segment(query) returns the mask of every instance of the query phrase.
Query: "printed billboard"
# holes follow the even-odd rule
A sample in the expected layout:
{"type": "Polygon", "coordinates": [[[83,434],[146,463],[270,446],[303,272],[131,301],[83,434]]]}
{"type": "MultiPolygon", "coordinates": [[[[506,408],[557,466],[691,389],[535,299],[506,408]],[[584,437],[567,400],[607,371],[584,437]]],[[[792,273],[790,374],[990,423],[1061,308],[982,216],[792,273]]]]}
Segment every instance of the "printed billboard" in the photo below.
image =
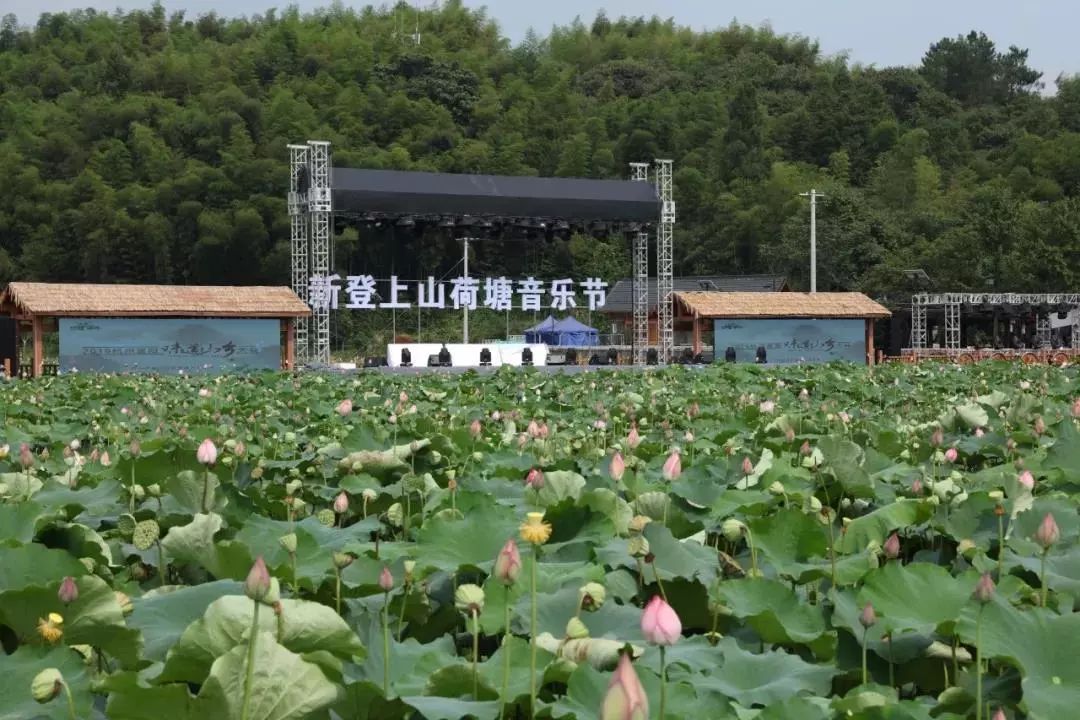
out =
{"type": "Polygon", "coordinates": [[[787,318],[783,319],[716,319],[714,327],[714,351],[717,360],[723,359],[728,347],[736,349],[736,362],[754,362],[757,349],[764,346],[768,364],[824,363],[838,360],[859,363],[866,363],[865,321],[861,319],[822,319],[787,318]]]}

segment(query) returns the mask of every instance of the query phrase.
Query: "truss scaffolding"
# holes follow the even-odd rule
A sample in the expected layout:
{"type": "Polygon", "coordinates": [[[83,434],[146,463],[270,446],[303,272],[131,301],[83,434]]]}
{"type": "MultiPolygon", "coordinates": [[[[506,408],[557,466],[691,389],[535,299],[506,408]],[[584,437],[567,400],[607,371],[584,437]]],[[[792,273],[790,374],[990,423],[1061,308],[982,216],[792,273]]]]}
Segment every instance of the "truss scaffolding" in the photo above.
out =
{"type": "MultiPolygon", "coordinates": [[[[649,314],[650,308],[648,246],[648,232],[640,229],[633,237],[633,363],[640,366],[646,365],[649,343],[649,314]]],[[[648,163],[631,163],[631,180],[641,182],[648,182],[648,163]]]]}
{"type": "Polygon", "coordinates": [[[661,204],[661,215],[657,237],[657,279],[659,362],[666,365],[674,360],[674,289],[673,266],[673,237],[676,215],[673,194],[672,161],[668,159],[656,159],[655,164],[656,185],[661,204]]]}
{"type": "MultiPolygon", "coordinates": [[[[309,164],[311,181],[308,206],[311,218],[311,265],[312,283],[325,288],[330,278],[331,232],[331,218],[332,206],[331,199],[329,141],[309,141],[309,164]]],[[[313,340],[310,360],[315,363],[328,364],[330,360],[330,341],[329,320],[330,302],[319,302],[313,310],[313,340]]]]}
{"type": "Polygon", "coordinates": [[[1029,308],[1036,313],[1036,342],[1041,349],[1051,345],[1051,331],[1050,312],[1073,312],[1071,348],[1080,350],[1080,293],[1053,293],[1041,294],[1019,293],[918,293],[912,299],[911,348],[916,355],[927,350],[929,339],[927,327],[927,312],[930,307],[942,307],[945,313],[945,351],[953,355],[961,350],[961,317],[963,308],[1006,306],[1020,306],[1029,308]]]}
{"type": "MultiPolygon", "coordinates": [[[[307,192],[309,183],[308,158],[309,149],[308,145],[290,144],[288,148],[290,157],[290,187],[287,200],[287,205],[291,226],[291,285],[293,290],[302,301],[307,305],[310,278],[309,273],[309,260],[307,192]]],[[[309,356],[309,325],[308,318],[302,317],[295,320],[295,364],[300,365],[307,364],[309,356]]]]}

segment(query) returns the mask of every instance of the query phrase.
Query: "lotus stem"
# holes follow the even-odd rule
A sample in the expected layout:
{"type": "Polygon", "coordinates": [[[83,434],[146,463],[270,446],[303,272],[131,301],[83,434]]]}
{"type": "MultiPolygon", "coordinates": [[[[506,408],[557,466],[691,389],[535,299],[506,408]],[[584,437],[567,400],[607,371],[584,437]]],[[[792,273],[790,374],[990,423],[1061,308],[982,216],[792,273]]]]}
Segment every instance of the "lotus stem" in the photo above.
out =
{"type": "Polygon", "coordinates": [[[390,660],[390,644],[389,621],[389,592],[384,592],[383,624],[383,652],[384,678],[383,682],[384,696],[389,698],[390,660]]]}
{"type": "Polygon", "coordinates": [[[397,640],[400,644],[403,638],[405,614],[409,589],[409,582],[406,580],[403,584],[403,592],[401,609],[399,617],[397,640]]]}
{"type": "Polygon", "coordinates": [[[471,612],[473,623],[473,654],[472,658],[473,690],[473,699],[478,701],[478,666],[479,644],[479,623],[477,611],[474,607],[471,612]]]}
{"type": "Polygon", "coordinates": [[[997,570],[997,582],[1000,583],[1003,576],[1004,537],[1004,512],[998,515],[998,537],[999,543],[998,547],[997,570]]]}
{"type": "Polygon", "coordinates": [[[833,525],[833,519],[830,515],[828,526],[829,527],[830,543],[829,552],[831,568],[831,579],[832,587],[834,588],[838,587],[837,580],[835,542],[835,531],[833,525]]]}
{"type": "Polygon", "coordinates": [[[667,602],[666,592],[660,577],[655,562],[650,563],[653,571],[654,577],[656,581],[661,594],[665,602],[667,602]]]}
{"type": "Polygon", "coordinates": [[[129,498],[129,512],[134,515],[135,507],[135,499],[134,495],[135,477],[134,457],[133,456],[130,475],[129,498]]]}
{"type": "Polygon", "coordinates": [[[895,687],[895,667],[893,653],[893,638],[891,630],[887,635],[889,655],[889,677],[890,687],[895,687]]]}
{"type": "Polygon", "coordinates": [[[659,719],[664,720],[665,716],[666,700],[667,695],[666,688],[666,647],[660,644],[660,674],[661,684],[659,714],[659,719]]]}
{"type": "Polygon", "coordinates": [[[530,597],[531,601],[530,616],[530,717],[535,718],[536,714],[537,689],[536,674],[536,663],[537,611],[537,567],[539,555],[539,546],[534,544],[533,560],[531,564],[530,581],[530,597]]]}
{"type": "Polygon", "coordinates": [[[209,499],[210,491],[209,478],[210,472],[208,466],[204,475],[204,484],[202,502],[202,512],[205,514],[209,512],[209,499]]]}
{"type": "Polygon", "coordinates": [[[758,568],[756,557],[756,550],[753,539],[751,530],[750,530],[749,526],[744,524],[744,527],[751,556],[751,560],[752,572],[754,577],[759,577],[760,575],[758,568]]]}
{"type": "Polygon", "coordinates": [[[69,713],[71,720],[78,720],[73,696],[69,686],[66,681],[62,681],[62,685],[64,689],[67,701],[69,713]]]}
{"type": "Polygon", "coordinates": [[[241,720],[247,720],[253,681],[254,669],[258,631],[259,626],[258,624],[260,601],[253,601],[254,605],[253,616],[248,647],[248,652],[241,711],[241,720]]]}
{"type": "Polygon", "coordinates": [[[500,717],[505,719],[508,702],[509,683],[511,664],[511,650],[510,646],[511,638],[511,631],[510,622],[511,618],[510,607],[510,586],[504,586],[505,601],[504,612],[504,633],[503,648],[505,656],[504,661],[502,689],[501,695],[502,703],[502,707],[500,717]]]}
{"type": "Polygon", "coordinates": [[[340,616],[341,612],[341,571],[335,564],[335,605],[336,611],[340,616]]]}
{"type": "Polygon", "coordinates": [[[1046,608],[1048,597],[1048,589],[1046,581],[1046,561],[1049,550],[1049,546],[1042,551],[1040,562],[1040,606],[1046,608]]]}
{"type": "Polygon", "coordinates": [[[157,549],[159,573],[159,578],[160,586],[165,586],[166,567],[164,563],[163,550],[160,539],[155,541],[157,549]]]}
{"type": "Polygon", "coordinates": [[[299,594],[299,589],[297,576],[296,557],[296,552],[289,552],[292,580],[293,592],[299,594]]]}
{"type": "Polygon", "coordinates": [[[980,604],[976,622],[976,655],[975,659],[976,671],[976,699],[977,703],[976,712],[976,720],[982,720],[983,697],[982,688],[981,642],[981,625],[984,605],[980,604]]]}
{"type": "Polygon", "coordinates": [[[952,669],[954,682],[956,682],[959,675],[958,657],[957,654],[959,642],[959,637],[954,635],[953,638],[951,649],[952,669]]]}
{"type": "Polygon", "coordinates": [[[868,628],[864,628],[862,647],[862,684],[864,685],[868,684],[867,651],[868,647],[867,643],[868,637],[868,628]]]}

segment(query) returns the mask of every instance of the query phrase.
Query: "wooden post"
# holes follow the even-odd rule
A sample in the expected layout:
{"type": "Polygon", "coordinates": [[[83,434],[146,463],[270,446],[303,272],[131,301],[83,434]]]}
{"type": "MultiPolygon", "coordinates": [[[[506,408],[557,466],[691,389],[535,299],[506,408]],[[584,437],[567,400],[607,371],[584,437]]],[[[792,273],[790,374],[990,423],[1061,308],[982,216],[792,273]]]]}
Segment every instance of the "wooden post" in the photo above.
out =
{"type": "Polygon", "coordinates": [[[43,342],[43,319],[36,314],[32,318],[33,358],[32,377],[41,377],[43,370],[44,351],[43,342]]]}
{"type": "Polygon", "coordinates": [[[285,336],[284,369],[289,370],[294,369],[295,359],[295,321],[291,318],[281,320],[285,336]]]}
{"type": "Polygon", "coordinates": [[[876,358],[874,347],[874,333],[875,319],[866,319],[866,338],[867,364],[873,366],[876,358]]]}
{"type": "Polygon", "coordinates": [[[702,340],[701,323],[702,319],[695,313],[692,318],[692,337],[693,351],[695,356],[702,352],[702,340]]]}

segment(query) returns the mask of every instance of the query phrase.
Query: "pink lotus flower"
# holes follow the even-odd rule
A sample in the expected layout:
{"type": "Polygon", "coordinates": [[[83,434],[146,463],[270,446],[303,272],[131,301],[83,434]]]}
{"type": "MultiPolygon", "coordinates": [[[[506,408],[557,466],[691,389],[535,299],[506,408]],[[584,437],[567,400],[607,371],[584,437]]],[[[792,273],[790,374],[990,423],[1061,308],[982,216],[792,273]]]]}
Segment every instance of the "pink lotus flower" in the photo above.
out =
{"type": "Polygon", "coordinates": [[[598,430],[602,431],[606,430],[606,423],[603,419],[599,419],[594,422],[594,428],[598,430]]]}
{"type": "Polygon", "coordinates": [[[1046,429],[1045,420],[1040,416],[1035,419],[1033,428],[1036,435],[1041,435],[1045,433],[1046,429]]]}
{"type": "Polygon", "coordinates": [[[210,397],[211,393],[208,388],[201,388],[198,392],[198,396],[201,398],[206,398],[210,397]]]}
{"type": "Polygon", "coordinates": [[[627,447],[632,450],[637,448],[641,444],[642,439],[638,432],[636,425],[633,425],[630,430],[627,437],[627,447]]]}
{"type": "Polygon", "coordinates": [[[74,578],[70,576],[65,576],[58,591],[58,599],[66,605],[76,601],[79,596],[79,591],[74,578]]]}
{"type": "Polygon", "coordinates": [[[1080,418],[1080,397],[1077,397],[1072,404],[1071,413],[1074,418],[1080,418]]]}
{"type": "Polygon", "coordinates": [[[944,455],[945,461],[951,463],[955,463],[958,457],[958,453],[955,447],[950,447],[945,451],[944,455]]]}
{"type": "Polygon", "coordinates": [[[974,432],[975,437],[980,438],[984,436],[985,434],[984,430],[980,427],[977,427],[974,432]]]}
{"type": "Polygon", "coordinates": [[[526,431],[531,438],[538,438],[540,434],[540,429],[538,424],[535,420],[531,420],[528,425],[526,431]]]}
{"type": "Polygon", "coordinates": [[[900,541],[897,533],[893,532],[887,539],[883,545],[883,551],[887,558],[891,559],[895,559],[899,556],[900,550],[900,541]]]}
{"type": "Polygon", "coordinates": [[[838,417],[844,424],[848,424],[850,421],[850,415],[845,411],[841,411],[838,413],[838,417]]]}
{"type": "Polygon", "coordinates": [[[677,451],[673,451],[669,456],[663,465],[662,472],[663,479],[670,481],[677,479],[681,474],[681,457],[677,451]]]}
{"type": "Polygon", "coordinates": [[[684,434],[684,441],[687,443],[693,443],[695,438],[694,434],[688,429],[684,434]]]}
{"type": "Polygon", "coordinates": [[[617,450],[611,460],[609,471],[611,478],[618,483],[622,478],[625,472],[625,462],[621,454],[617,450]]]}
{"type": "Polygon", "coordinates": [[[761,413],[769,414],[773,412],[775,408],[775,403],[771,400],[763,400],[759,405],[759,409],[761,413]]]}
{"type": "Polygon", "coordinates": [[[641,620],[641,628],[643,635],[647,641],[655,644],[668,646],[673,645],[677,642],[681,634],[682,627],[681,622],[676,612],[660,595],[655,595],[645,608],[641,620]]]}
{"type": "Polygon", "coordinates": [[[990,720],[1008,720],[1002,708],[998,707],[990,720]]]}
{"type": "Polygon", "coordinates": [[[942,445],[944,441],[943,432],[940,428],[936,428],[932,434],[930,440],[930,444],[934,447],[938,447],[942,445]]]}
{"type": "Polygon", "coordinates": [[[255,561],[244,583],[244,590],[246,595],[250,598],[256,601],[261,601],[268,594],[271,585],[269,572],[262,556],[258,556],[255,561]]]}
{"type": "Polygon", "coordinates": [[[384,566],[380,574],[378,582],[380,588],[387,593],[393,589],[394,585],[394,579],[388,567],[384,566]]]}
{"type": "Polygon", "coordinates": [[[493,411],[491,415],[491,419],[495,422],[499,422],[500,421],[502,416],[500,412],[501,411],[496,410],[494,411],[493,411]]]}
{"type": "Polygon", "coordinates": [[[1060,540],[1060,530],[1052,514],[1047,512],[1035,534],[1036,540],[1046,551],[1060,540]]]}
{"type": "Polygon", "coordinates": [[[977,583],[972,597],[979,603],[984,604],[990,601],[995,591],[995,585],[989,573],[983,573],[977,583]]]}
{"type": "Polygon", "coordinates": [[[399,394],[399,403],[404,404],[409,401],[408,400],[408,396],[406,392],[402,390],[399,394]]]}
{"type": "Polygon", "coordinates": [[[111,465],[111,459],[109,454],[107,450],[102,453],[100,458],[100,462],[102,466],[107,467],[111,465]]]}
{"type": "Polygon", "coordinates": [[[214,465],[218,456],[218,451],[214,443],[210,438],[205,438],[198,448],[196,454],[198,462],[205,465],[210,466],[214,465]]]}
{"type": "Polygon", "coordinates": [[[748,457],[744,457],[742,463],[742,473],[747,476],[752,475],[754,470],[754,466],[752,462],[748,457]]]}
{"type": "Polygon", "coordinates": [[[620,657],[618,664],[604,696],[599,716],[600,720],[649,720],[648,698],[632,665],[630,656],[624,653],[620,657]]]}
{"type": "Polygon", "coordinates": [[[548,426],[546,422],[540,425],[539,431],[539,435],[540,439],[547,439],[549,435],[550,431],[548,426]]]}
{"type": "Polygon", "coordinates": [[[698,403],[694,401],[690,406],[687,411],[688,418],[692,420],[693,419],[700,415],[700,408],[698,403]]]}
{"type": "Polygon", "coordinates": [[[539,468],[532,468],[527,474],[525,478],[525,483],[526,487],[538,490],[544,487],[545,481],[543,473],[539,468]]]}
{"type": "Polygon", "coordinates": [[[521,556],[515,541],[511,538],[507,540],[497,557],[494,564],[493,575],[503,584],[507,586],[513,585],[519,577],[522,567],[521,556]]]}
{"type": "Polygon", "coordinates": [[[333,507],[334,512],[340,515],[346,513],[349,508],[349,499],[346,492],[342,491],[334,498],[333,507]]]}
{"type": "Polygon", "coordinates": [[[27,443],[20,443],[19,458],[20,464],[24,469],[28,469],[34,465],[34,457],[27,443]]]}
{"type": "Polygon", "coordinates": [[[800,454],[804,456],[808,456],[812,454],[812,449],[808,441],[804,441],[800,448],[800,454]]]}
{"type": "Polygon", "coordinates": [[[917,496],[921,496],[923,493],[923,485],[920,478],[916,478],[912,484],[912,493],[917,496]]]}
{"type": "Polygon", "coordinates": [[[793,429],[789,427],[785,432],[785,440],[790,443],[795,440],[795,433],[793,429]]]}
{"type": "Polygon", "coordinates": [[[343,399],[336,407],[336,411],[340,416],[345,417],[352,413],[353,409],[353,404],[351,399],[343,399]]]}
{"type": "Polygon", "coordinates": [[[1018,483],[1026,489],[1031,490],[1034,488],[1035,482],[1033,475],[1029,470],[1025,470],[1018,475],[1018,483]]]}
{"type": "Polygon", "coordinates": [[[864,607],[860,615],[859,620],[860,624],[865,628],[868,628],[876,624],[877,619],[875,611],[871,603],[867,603],[864,607]]]}
{"type": "Polygon", "coordinates": [[[469,427],[469,431],[471,438],[476,439],[481,433],[482,429],[480,421],[478,419],[474,419],[471,423],[469,427]]]}

